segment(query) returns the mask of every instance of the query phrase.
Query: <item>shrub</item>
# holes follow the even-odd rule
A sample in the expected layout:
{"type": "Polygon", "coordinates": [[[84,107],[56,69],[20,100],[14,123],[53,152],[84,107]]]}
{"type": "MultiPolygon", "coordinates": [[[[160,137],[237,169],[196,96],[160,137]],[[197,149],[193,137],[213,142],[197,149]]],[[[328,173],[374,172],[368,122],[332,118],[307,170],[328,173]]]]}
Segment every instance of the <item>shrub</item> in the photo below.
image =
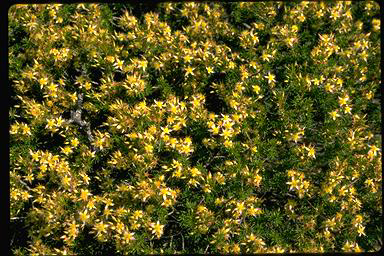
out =
{"type": "Polygon", "coordinates": [[[200,3],[188,2],[152,4],[85,4],[13,5],[9,11],[9,78],[11,82],[10,133],[10,174],[11,246],[14,255],[37,254],[226,253],[374,251],[381,248],[382,206],[380,82],[380,30],[379,5],[374,2],[272,2],[200,3]]]}

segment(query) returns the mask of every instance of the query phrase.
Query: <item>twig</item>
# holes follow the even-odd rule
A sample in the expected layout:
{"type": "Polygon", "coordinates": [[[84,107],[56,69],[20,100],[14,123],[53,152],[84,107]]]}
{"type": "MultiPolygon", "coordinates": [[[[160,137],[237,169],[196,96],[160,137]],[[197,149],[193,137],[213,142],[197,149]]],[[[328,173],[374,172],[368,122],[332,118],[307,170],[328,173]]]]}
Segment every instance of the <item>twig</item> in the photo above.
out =
{"type": "MultiPolygon", "coordinates": [[[[78,93],[77,99],[76,110],[71,110],[70,116],[71,115],[70,119],[68,121],[69,124],[73,123],[77,124],[82,127],[85,131],[87,135],[88,140],[92,143],[94,138],[93,137],[91,132],[90,123],[85,121],[86,120],[82,120],[82,112],[83,98],[84,96],[81,92],[79,95],[78,93]]],[[[92,150],[95,151],[95,150],[92,145],[92,150]]]]}
{"type": "Polygon", "coordinates": [[[208,250],[209,246],[209,244],[208,244],[204,252],[204,254],[206,254],[208,250]]]}
{"type": "Polygon", "coordinates": [[[207,161],[208,163],[204,165],[205,169],[206,167],[211,165],[211,161],[214,159],[221,158],[225,158],[225,156],[217,155],[219,156],[215,156],[211,158],[211,156],[207,161]]]}
{"type": "Polygon", "coordinates": [[[316,208],[312,205],[308,199],[307,200],[307,201],[310,205],[312,208],[316,210],[316,208]]]}
{"type": "Polygon", "coordinates": [[[184,252],[184,238],[181,232],[182,242],[182,249],[184,252]]]}
{"type": "Polygon", "coordinates": [[[247,25],[249,24],[244,23],[243,24],[246,28],[251,29],[251,26],[247,25]]]}
{"type": "Polygon", "coordinates": [[[26,187],[29,191],[34,191],[24,182],[25,181],[19,180],[20,183],[26,187]]]}
{"type": "Polygon", "coordinates": [[[287,195],[294,198],[297,196],[291,194],[288,192],[287,191],[287,195]]]}
{"type": "Polygon", "coordinates": [[[12,237],[12,239],[10,243],[11,248],[12,247],[15,235],[15,232],[12,237]]]}
{"type": "Polygon", "coordinates": [[[225,156],[219,155],[215,156],[211,159],[221,158],[225,158],[225,156]]]}
{"type": "Polygon", "coordinates": [[[12,220],[16,220],[20,219],[24,219],[27,217],[13,217],[9,219],[12,220]]]}
{"type": "Polygon", "coordinates": [[[172,235],[166,236],[162,236],[162,238],[167,238],[171,237],[172,238],[181,234],[182,232],[181,230],[179,233],[172,235]]]}

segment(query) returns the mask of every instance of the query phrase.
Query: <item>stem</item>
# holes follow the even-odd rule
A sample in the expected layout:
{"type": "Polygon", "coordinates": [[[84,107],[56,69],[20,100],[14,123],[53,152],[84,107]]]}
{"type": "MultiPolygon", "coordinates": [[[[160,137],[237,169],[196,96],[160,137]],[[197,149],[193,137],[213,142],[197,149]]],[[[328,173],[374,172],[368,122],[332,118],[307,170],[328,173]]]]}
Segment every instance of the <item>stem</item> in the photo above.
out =
{"type": "MultiPolygon", "coordinates": [[[[78,93],[77,99],[76,110],[71,110],[71,116],[69,120],[68,119],[68,123],[73,123],[77,124],[83,128],[85,128],[85,131],[87,135],[89,142],[93,142],[93,138],[90,126],[90,123],[83,120],[82,119],[81,114],[82,116],[82,111],[83,99],[84,97],[82,93],[80,93],[79,95],[78,93]]],[[[95,151],[94,147],[92,146],[91,146],[93,151],[95,151]]]]}
{"type": "Polygon", "coordinates": [[[15,234],[15,233],[14,233],[11,240],[10,244],[11,248],[14,240],[15,234]]]}
{"type": "Polygon", "coordinates": [[[20,180],[18,181],[23,185],[30,191],[32,191],[32,190],[24,181],[20,180]]]}
{"type": "Polygon", "coordinates": [[[184,246],[184,238],[182,233],[181,232],[182,240],[182,248],[183,252],[185,247],[184,246]]]}
{"type": "Polygon", "coordinates": [[[12,220],[16,220],[20,219],[24,219],[27,217],[13,217],[9,219],[12,220]]]}
{"type": "Polygon", "coordinates": [[[208,250],[209,246],[209,244],[208,244],[204,252],[204,254],[206,254],[208,250]]]}

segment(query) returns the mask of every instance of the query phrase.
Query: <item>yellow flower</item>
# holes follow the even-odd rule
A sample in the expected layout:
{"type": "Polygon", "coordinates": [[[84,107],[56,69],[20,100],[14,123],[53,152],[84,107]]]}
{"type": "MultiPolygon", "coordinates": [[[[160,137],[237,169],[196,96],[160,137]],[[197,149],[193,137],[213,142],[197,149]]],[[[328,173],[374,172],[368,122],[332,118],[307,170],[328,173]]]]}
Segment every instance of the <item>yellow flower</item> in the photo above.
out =
{"type": "Polygon", "coordinates": [[[70,98],[73,103],[76,102],[77,98],[77,93],[75,92],[72,94],[70,94],[70,98]]]}
{"type": "Polygon", "coordinates": [[[97,138],[97,139],[93,144],[100,149],[103,149],[104,148],[103,144],[105,140],[104,138],[97,138]]]}
{"type": "Polygon", "coordinates": [[[373,19],[372,23],[373,27],[374,32],[375,31],[379,31],[380,29],[380,23],[381,23],[379,19],[373,19]]]}
{"type": "Polygon", "coordinates": [[[329,113],[331,116],[333,120],[337,120],[335,119],[340,116],[337,112],[337,110],[333,111],[329,113]]]}
{"type": "Polygon", "coordinates": [[[119,69],[122,70],[125,68],[123,67],[124,61],[117,58],[116,57],[116,61],[114,65],[114,66],[119,69]]]}
{"type": "Polygon", "coordinates": [[[312,147],[309,147],[307,148],[308,152],[308,156],[313,158],[317,158],[315,156],[315,151],[314,147],[310,146],[312,147]]]}
{"type": "Polygon", "coordinates": [[[188,181],[188,184],[192,185],[196,187],[197,187],[198,184],[200,184],[196,179],[192,178],[188,181]]]}
{"type": "Polygon", "coordinates": [[[233,61],[230,61],[228,65],[229,70],[230,69],[234,69],[236,65],[233,61]]]}
{"type": "Polygon", "coordinates": [[[143,61],[139,61],[138,64],[138,68],[142,68],[143,70],[144,71],[145,71],[148,64],[149,63],[145,60],[141,60],[143,61]]]}
{"type": "Polygon", "coordinates": [[[342,105],[346,105],[348,100],[349,100],[349,96],[347,95],[343,96],[345,97],[339,97],[339,104],[342,105]]]}
{"type": "Polygon", "coordinates": [[[177,131],[181,129],[181,125],[178,121],[178,123],[174,124],[172,128],[174,131],[177,131]]]}
{"type": "Polygon", "coordinates": [[[192,143],[192,139],[189,137],[185,137],[184,142],[185,143],[189,145],[193,144],[192,143]]]}
{"type": "Polygon", "coordinates": [[[324,16],[324,11],[321,9],[317,11],[316,14],[317,17],[320,18],[323,16],[324,16]]]}
{"type": "Polygon", "coordinates": [[[163,200],[166,200],[166,196],[169,195],[170,195],[169,189],[166,187],[165,188],[161,188],[159,193],[163,198],[163,200]]]}
{"type": "Polygon", "coordinates": [[[125,231],[123,235],[124,243],[130,244],[129,243],[133,240],[135,240],[134,234],[133,232],[125,231]]]}
{"type": "Polygon", "coordinates": [[[73,147],[77,147],[79,143],[79,140],[76,138],[75,138],[71,140],[71,144],[73,147]]]}
{"type": "Polygon", "coordinates": [[[245,208],[244,202],[237,202],[236,205],[235,211],[239,212],[241,214],[245,208]]]}
{"type": "Polygon", "coordinates": [[[86,208],[92,210],[90,209],[95,209],[96,208],[95,204],[95,200],[94,199],[90,199],[88,202],[86,208]]]}
{"type": "Polygon", "coordinates": [[[22,191],[21,194],[21,198],[23,201],[27,201],[28,199],[32,197],[32,195],[31,195],[26,191],[22,191]]]}
{"type": "Polygon", "coordinates": [[[300,133],[295,133],[295,135],[294,133],[292,137],[293,141],[295,141],[296,144],[297,142],[300,138],[301,138],[300,133]]]}
{"type": "Polygon", "coordinates": [[[214,73],[213,68],[211,67],[206,67],[208,74],[210,74],[214,73]]]}
{"type": "Polygon", "coordinates": [[[117,233],[120,234],[124,231],[125,227],[124,223],[122,223],[119,219],[116,224],[114,225],[116,226],[112,226],[111,229],[116,230],[117,233]]]}
{"type": "Polygon", "coordinates": [[[137,220],[138,219],[142,218],[143,216],[143,211],[141,210],[137,210],[133,213],[132,217],[137,220]]]}
{"type": "Polygon", "coordinates": [[[194,177],[202,175],[201,174],[201,173],[198,168],[194,167],[190,169],[191,176],[194,177]]]}
{"type": "Polygon", "coordinates": [[[147,153],[152,153],[153,151],[153,147],[154,149],[153,145],[149,144],[146,144],[144,148],[147,153]]]}
{"type": "Polygon", "coordinates": [[[368,155],[371,160],[377,155],[377,153],[380,149],[374,145],[369,145],[370,149],[368,152],[368,155]]]}
{"type": "Polygon", "coordinates": [[[56,120],[56,125],[57,127],[61,127],[61,126],[64,122],[64,121],[61,116],[57,118],[56,118],[55,122],[56,120]]]}
{"type": "Polygon", "coordinates": [[[354,252],[362,252],[363,251],[356,242],[354,248],[354,252]]]}
{"type": "Polygon", "coordinates": [[[370,92],[366,93],[366,95],[365,95],[368,100],[372,99],[373,95],[373,92],[372,91],[368,91],[370,92]]]}
{"type": "Polygon", "coordinates": [[[66,146],[63,148],[61,148],[61,151],[66,155],[68,155],[73,152],[71,148],[72,147],[66,146]]]}
{"type": "Polygon", "coordinates": [[[171,200],[167,198],[162,202],[162,204],[161,205],[165,207],[168,207],[172,205],[172,200],[171,200]]]}
{"type": "Polygon", "coordinates": [[[87,209],[79,213],[79,218],[81,222],[86,223],[90,217],[87,211],[87,209]]]}
{"type": "Polygon", "coordinates": [[[304,22],[306,18],[305,17],[303,13],[301,13],[298,18],[298,19],[300,22],[304,22]]]}
{"type": "Polygon", "coordinates": [[[233,252],[237,254],[239,254],[241,250],[240,246],[236,243],[236,244],[233,245],[233,252]]]}
{"type": "Polygon", "coordinates": [[[40,165],[39,169],[43,172],[45,172],[47,169],[47,165],[45,164],[41,164],[43,165],[40,165]]]}
{"type": "Polygon", "coordinates": [[[275,83],[276,82],[275,77],[275,75],[274,75],[269,72],[268,71],[268,75],[264,77],[267,78],[268,82],[268,84],[273,83],[275,83]]]}
{"type": "Polygon", "coordinates": [[[290,190],[297,189],[299,189],[299,181],[294,178],[295,177],[292,177],[290,182],[287,182],[288,185],[290,185],[290,190]]]}
{"type": "Polygon", "coordinates": [[[190,63],[193,58],[193,57],[189,55],[185,55],[187,56],[184,56],[184,60],[186,63],[190,63]]]}
{"type": "Polygon", "coordinates": [[[161,101],[158,101],[154,100],[155,103],[158,108],[162,109],[164,105],[165,104],[161,101]]]}
{"type": "Polygon", "coordinates": [[[224,144],[224,146],[228,148],[232,148],[233,146],[233,142],[230,140],[225,140],[223,144],[224,144]]]}
{"type": "Polygon", "coordinates": [[[181,169],[177,169],[173,172],[172,177],[180,178],[182,174],[181,169]]]}
{"type": "Polygon", "coordinates": [[[115,60],[116,59],[112,56],[107,56],[106,59],[107,61],[113,63],[115,60]]]}
{"type": "Polygon", "coordinates": [[[90,90],[92,86],[90,82],[88,81],[84,83],[84,87],[86,90],[90,90]]]}
{"type": "Polygon", "coordinates": [[[220,133],[219,132],[220,127],[213,125],[210,130],[212,133],[216,135],[220,133]]]}
{"type": "Polygon", "coordinates": [[[262,54],[262,56],[261,56],[263,61],[265,61],[269,62],[270,58],[272,58],[272,55],[268,54],[265,50],[262,54]]]}
{"type": "Polygon", "coordinates": [[[152,230],[152,233],[156,235],[158,239],[159,238],[161,237],[163,233],[164,225],[161,225],[158,220],[157,223],[151,223],[150,226],[152,230]]]}
{"type": "Polygon", "coordinates": [[[195,69],[193,68],[189,66],[190,67],[188,67],[184,70],[186,70],[185,76],[194,75],[193,70],[195,69]]]}
{"type": "Polygon", "coordinates": [[[176,138],[172,137],[169,141],[169,145],[173,148],[176,148],[176,146],[178,142],[176,138]]]}
{"type": "Polygon", "coordinates": [[[97,235],[101,235],[103,233],[107,233],[107,230],[108,224],[104,224],[103,221],[99,221],[101,222],[95,224],[93,228],[97,233],[97,235]]]}
{"type": "Polygon", "coordinates": [[[53,91],[51,92],[56,92],[57,91],[57,87],[58,87],[56,84],[52,83],[48,86],[48,90],[53,91]]]}
{"type": "Polygon", "coordinates": [[[183,144],[181,147],[181,149],[179,149],[181,153],[185,154],[189,154],[189,153],[193,152],[193,151],[190,144],[183,144]]]}
{"type": "Polygon", "coordinates": [[[346,105],[344,109],[344,113],[352,114],[351,113],[352,108],[350,106],[346,105]]]}
{"type": "Polygon", "coordinates": [[[224,137],[226,139],[230,138],[231,137],[233,133],[233,129],[224,129],[220,135],[224,137]]]}
{"type": "Polygon", "coordinates": [[[31,149],[30,151],[30,155],[31,155],[33,160],[35,161],[39,161],[39,156],[38,152],[33,152],[31,149]]]}
{"type": "Polygon", "coordinates": [[[336,201],[337,197],[334,195],[332,195],[329,199],[330,202],[332,202],[336,201]]]}
{"type": "Polygon", "coordinates": [[[343,251],[348,252],[352,251],[352,244],[348,241],[347,241],[342,248],[343,251]]]}
{"type": "Polygon", "coordinates": [[[67,233],[70,237],[75,238],[76,238],[78,233],[78,228],[79,224],[78,226],[74,220],[71,224],[68,224],[68,230],[64,232],[67,233]]]}
{"type": "Polygon", "coordinates": [[[21,194],[16,190],[13,190],[13,188],[10,194],[10,198],[14,200],[18,200],[18,196],[21,194]]]}
{"type": "Polygon", "coordinates": [[[27,124],[21,124],[21,128],[24,135],[31,135],[30,129],[31,130],[28,126],[27,124]]]}
{"type": "Polygon", "coordinates": [[[71,178],[69,176],[65,176],[62,178],[62,182],[65,186],[69,186],[70,184],[71,178]]]}
{"type": "Polygon", "coordinates": [[[253,86],[252,87],[253,91],[257,94],[259,94],[260,90],[261,90],[260,86],[256,85],[255,85],[253,86]]]}
{"type": "Polygon", "coordinates": [[[20,127],[19,123],[17,121],[16,123],[11,125],[10,134],[17,134],[20,127]]]}
{"type": "Polygon", "coordinates": [[[325,86],[325,90],[328,92],[331,92],[332,93],[334,89],[334,85],[333,85],[329,83],[328,82],[325,86]]]}
{"type": "Polygon", "coordinates": [[[42,89],[43,87],[44,86],[48,84],[48,78],[46,77],[44,77],[39,80],[39,82],[42,89]]]}
{"type": "Polygon", "coordinates": [[[161,127],[162,132],[161,136],[168,135],[169,135],[171,131],[170,131],[168,127],[161,127]]]}
{"type": "Polygon", "coordinates": [[[87,201],[88,198],[91,194],[87,189],[83,190],[85,189],[81,189],[81,193],[80,196],[81,200],[86,201],[87,201]]]}

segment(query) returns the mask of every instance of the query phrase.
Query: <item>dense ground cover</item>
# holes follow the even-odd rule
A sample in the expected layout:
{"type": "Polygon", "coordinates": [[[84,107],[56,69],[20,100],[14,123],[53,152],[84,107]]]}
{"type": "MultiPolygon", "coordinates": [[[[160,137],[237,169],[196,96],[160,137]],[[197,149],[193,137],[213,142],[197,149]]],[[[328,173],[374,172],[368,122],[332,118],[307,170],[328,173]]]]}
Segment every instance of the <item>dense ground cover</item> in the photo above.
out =
{"type": "Polygon", "coordinates": [[[360,251],[378,251],[382,245],[382,197],[380,83],[380,34],[379,5],[374,2],[343,2],[170,3],[139,5],[117,4],[85,4],[15,5],[9,11],[9,79],[11,83],[10,130],[10,175],[11,247],[15,255],[38,254],[189,253],[234,253],[360,251]]]}

